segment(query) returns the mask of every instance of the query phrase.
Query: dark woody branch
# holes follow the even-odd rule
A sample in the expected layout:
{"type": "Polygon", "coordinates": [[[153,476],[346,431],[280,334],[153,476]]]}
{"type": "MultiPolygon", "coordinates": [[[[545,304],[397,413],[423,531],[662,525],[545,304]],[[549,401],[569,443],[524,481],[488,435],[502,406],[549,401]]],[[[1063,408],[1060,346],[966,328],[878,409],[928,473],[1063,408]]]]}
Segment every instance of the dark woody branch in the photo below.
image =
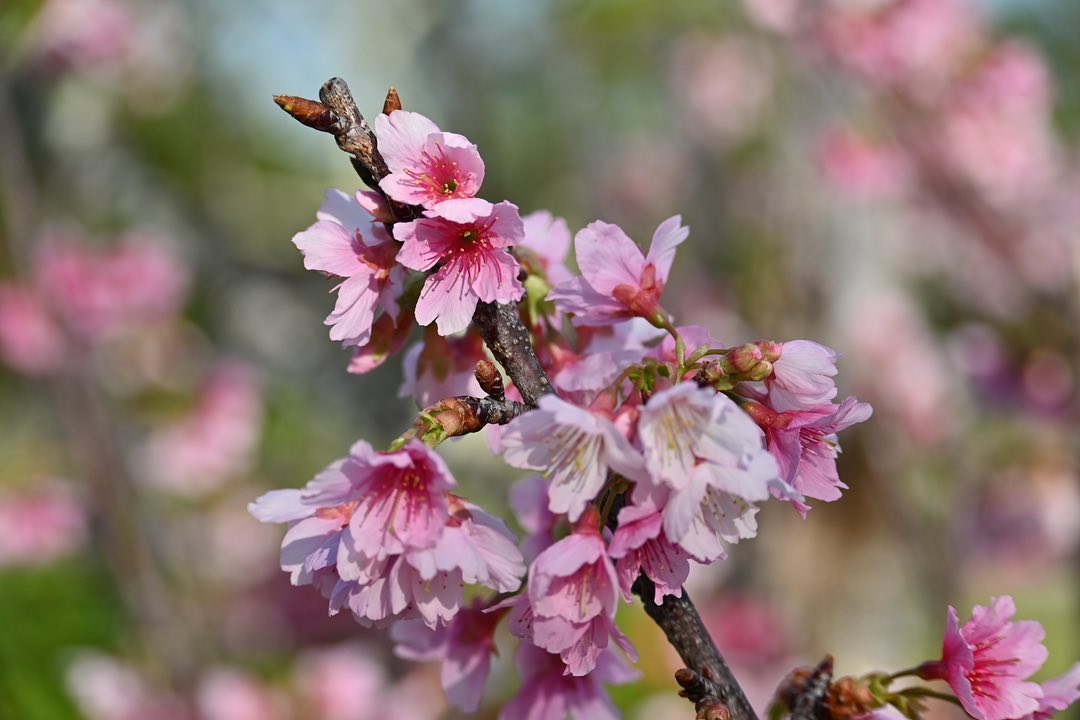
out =
{"type": "MultiPolygon", "coordinates": [[[[502,395],[501,382],[493,368],[477,367],[477,377],[488,398],[449,397],[424,411],[406,435],[415,436],[434,430],[451,436],[474,432],[486,424],[507,422],[525,410],[536,407],[543,396],[555,392],[533,348],[531,337],[514,304],[478,303],[473,323],[497,361],[501,364],[524,399],[524,404],[507,401],[502,395]]],[[[643,574],[632,588],[644,604],[647,614],[658,624],[688,667],[676,674],[685,695],[695,704],[699,718],[706,720],[758,720],[735,677],[721,655],[685,590],[680,598],[667,597],[661,605],[653,602],[653,583],[643,574]]],[[[390,172],[377,148],[377,139],[357,107],[345,82],[335,77],[322,86],[321,103],[291,96],[275,96],[275,101],[295,119],[315,129],[333,134],[340,148],[351,155],[354,168],[369,187],[379,191],[378,182],[390,172]]],[[[419,215],[417,209],[390,202],[396,220],[407,220],[419,215]]],[[[386,113],[402,107],[396,90],[390,89],[383,109],[386,113]]]]}

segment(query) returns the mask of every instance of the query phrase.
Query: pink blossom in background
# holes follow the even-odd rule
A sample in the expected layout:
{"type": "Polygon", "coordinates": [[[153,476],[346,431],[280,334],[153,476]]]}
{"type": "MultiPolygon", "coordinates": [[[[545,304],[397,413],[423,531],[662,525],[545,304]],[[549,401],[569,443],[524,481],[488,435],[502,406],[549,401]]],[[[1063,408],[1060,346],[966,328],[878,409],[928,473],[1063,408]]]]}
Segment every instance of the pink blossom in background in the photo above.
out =
{"type": "Polygon", "coordinates": [[[112,248],[98,249],[85,245],[77,232],[51,227],[40,240],[35,257],[35,286],[43,299],[52,307],[70,330],[85,342],[95,343],[174,316],[179,312],[185,299],[188,282],[187,270],[176,255],[159,240],[132,232],[124,236],[112,248]]]}
{"type": "Polygon", "coordinates": [[[609,325],[635,316],[654,321],[660,311],[659,298],[666,284],[677,246],[688,237],[689,229],[681,225],[681,216],[673,216],[662,223],[654,234],[648,255],[644,256],[635,243],[617,226],[600,221],[593,222],[575,236],[575,251],[581,275],[556,286],[547,297],[563,312],[572,313],[574,325],[609,325]]]}
{"type": "Polygon", "coordinates": [[[519,646],[516,657],[516,663],[522,678],[522,685],[516,694],[502,709],[498,720],[565,720],[568,716],[574,720],[618,720],[620,715],[604,688],[604,683],[623,684],[639,678],[639,673],[631,667],[615,652],[609,649],[600,655],[592,672],[583,676],[564,674],[565,667],[559,658],[523,641],[519,646]]]}
{"type": "Polygon", "coordinates": [[[530,562],[542,551],[554,542],[554,528],[560,518],[548,508],[548,480],[535,474],[524,478],[513,485],[510,491],[510,505],[520,525],[528,535],[520,544],[525,561],[530,562]]]}
{"type": "Polygon", "coordinates": [[[394,260],[399,249],[382,224],[375,219],[357,199],[338,190],[330,189],[319,211],[316,223],[294,236],[293,242],[304,255],[304,267],[343,280],[336,288],[337,300],[334,308],[324,323],[331,327],[330,338],[349,346],[363,346],[372,341],[372,330],[376,317],[384,313],[397,320],[399,312],[398,299],[403,291],[404,271],[394,260]]]}
{"type": "Polygon", "coordinates": [[[114,0],[47,0],[34,19],[30,32],[35,53],[49,69],[56,71],[73,70],[84,71],[117,63],[127,53],[136,33],[134,19],[125,3],[114,0]]]}
{"type": "Polygon", "coordinates": [[[773,92],[771,57],[763,47],[753,42],[749,36],[712,36],[694,33],[679,38],[673,50],[670,75],[688,128],[699,141],[711,147],[726,147],[741,141],[759,127],[760,118],[773,92]]]}
{"type": "Polygon", "coordinates": [[[461,135],[443,132],[429,119],[418,113],[396,109],[388,115],[380,114],[374,119],[375,131],[379,141],[379,149],[391,173],[380,181],[380,186],[389,197],[401,203],[429,208],[448,200],[474,197],[478,191],[484,178],[484,164],[475,146],[461,135]]]}
{"type": "Polygon", "coordinates": [[[415,221],[394,225],[394,237],[403,243],[396,261],[409,268],[426,272],[442,262],[441,267],[426,280],[416,305],[416,321],[424,327],[436,319],[439,334],[448,335],[465,330],[471,321],[477,302],[511,302],[519,300],[524,295],[524,288],[518,279],[519,265],[506,249],[524,238],[523,225],[516,206],[507,202],[495,204],[474,198],[443,201],[426,212],[425,217],[415,221]]]}
{"type": "Polygon", "coordinates": [[[840,191],[852,197],[863,199],[882,199],[895,196],[905,190],[911,182],[912,167],[900,148],[886,141],[874,140],[848,128],[833,128],[828,130],[819,138],[817,150],[817,162],[825,177],[840,191]]]}
{"type": "Polygon", "coordinates": [[[968,0],[887,0],[879,3],[829,3],[818,20],[823,43],[841,61],[874,82],[899,86],[921,95],[933,95],[940,92],[945,84],[977,49],[982,33],[980,19],[973,4],[968,0]]]}
{"type": "Polygon", "coordinates": [[[1060,154],[1051,130],[1052,82],[1044,60],[1033,48],[1011,40],[995,48],[951,93],[942,111],[942,120],[934,126],[935,146],[949,166],[995,205],[1018,210],[1045,197],[1058,176],[1057,158],[1060,154]]]}
{"type": "Polygon", "coordinates": [[[284,702],[270,687],[242,670],[228,667],[216,667],[204,673],[195,692],[195,701],[199,720],[285,720],[284,702]]]}
{"type": "Polygon", "coordinates": [[[476,333],[468,333],[461,337],[442,337],[430,327],[425,330],[423,342],[413,345],[404,355],[404,381],[398,392],[398,397],[412,397],[419,408],[426,408],[444,398],[457,395],[484,396],[474,375],[476,363],[487,358],[482,341],[476,333]]]}
{"type": "Polygon", "coordinates": [[[976,606],[970,620],[960,627],[956,609],[949,606],[941,660],[927,662],[919,667],[919,676],[926,680],[941,679],[948,683],[967,712],[978,720],[1005,720],[1032,714],[1038,710],[1044,693],[1041,686],[1026,680],[1044,664],[1048,654],[1043,642],[1046,633],[1040,623],[1033,621],[1011,621],[1017,609],[1010,596],[993,597],[989,606],[976,606]]]}
{"type": "Polygon", "coordinates": [[[262,400],[259,385],[251,368],[238,362],[223,362],[211,370],[198,393],[195,407],[189,414],[166,428],[159,430],[150,438],[146,453],[146,472],[153,482],[173,493],[193,497],[214,491],[229,479],[241,476],[251,469],[262,425],[262,400]]]}
{"type": "Polygon", "coordinates": [[[358,644],[341,644],[331,647],[308,649],[300,656],[293,673],[293,681],[298,690],[306,714],[319,720],[382,720],[385,710],[382,701],[385,696],[388,680],[382,662],[358,644]]]}
{"type": "Polygon", "coordinates": [[[600,491],[610,468],[631,480],[644,479],[644,462],[639,454],[609,418],[571,404],[554,395],[547,395],[542,398],[538,409],[520,416],[507,426],[501,436],[502,453],[505,461],[515,467],[543,471],[551,480],[549,491],[549,509],[555,513],[567,513],[572,521],[577,520],[600,491]]]}
{"type": "Polygon", "coordinates": [[[786,34],[796,30],[801,10],[802,0],[743,0],[742,4],[747,17],[755,24],[766,30],[786,34]]]}
{"type": "Polygon", "coordinates": [[[18,372],[34,376],[47,375],[56,371],[63,365],[67,349],[62,330],[37,295],[30,289],[14,283],[0,283],[0,360],[18,372]]]}
{"type": "Polygon", "coordinates": [[[85,507],[68,484],[53,480],[45,480],[23,490],[0,490],[0,567],[12,565],[43,566],[78,550],[86,541],[88,527],[85,507]]]}
{"type": "Polygon", "coordinates": [[[65,684],[79,711],[89,720],[191,720],[180,701],[154,688],[132,667],[104,654],[93,651],[84,651],[75,656],[65,670],[65,684]]]}

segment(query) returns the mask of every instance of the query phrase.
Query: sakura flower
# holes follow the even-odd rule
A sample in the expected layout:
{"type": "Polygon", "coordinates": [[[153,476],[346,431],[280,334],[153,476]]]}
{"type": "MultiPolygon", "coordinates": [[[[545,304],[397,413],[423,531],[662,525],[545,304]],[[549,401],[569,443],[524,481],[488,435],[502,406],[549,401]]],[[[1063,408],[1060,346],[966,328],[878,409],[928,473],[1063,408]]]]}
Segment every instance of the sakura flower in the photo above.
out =
{"type": "Polygon", "coordinates": [[[106,68],[120,62],[133,44],[137,29],[135,20],[127,6],[115,0],[50,0],[43,5],[33,21],[28,33],[35,51],[49,69],[85,71],[90,68],[106,68]]]}
{"type": "Polygon", "coordinates": [[[62,367],[66,349],[62,330],[42,302],[31,289],[17,284],[0,283],[0,359],[16,371],[30,375],[46,375],[62,367]]]}
{"type": "Polygon", "coordinates": [[[426,212],[427,217],[394,226],[394,237],[403,243],[397,258],[398,263],[415,270],[426,271],[441,263],[441,267],[425,281],[416,305],[416,321],[424,327],[436,319],[439,334],[447,335],[464,330],[471,320],[477,302],[516,302],[525,292],[518,278],[519,265],[506,249],[523,238],[524,230],[516,206],[505,201],[494,205],[477,198],[446,200],[426,212]]]}
{"type": "Polygon", "coordinates": [[[795,340],[782,343],[758,343],[766,349],[766,359],[772,360],[773,374],[765,381],[773,407],[780,409],[808,408],[831,401],[838,393],[833,378],[837,373],[835,363],[838,356],[835,351],[823,345],[807,340],[795,340]],[[779,357],[772,359],[777,352],[779,357]]]}
{"type": "Polygon", "coordinates": [[[517,652],[516,663],[524,681],[517,693],[502,709],[498,720],[564,720],[568,715],[575,720],[617,720],[621,717],[604,688],[604,683],[625,683],[636,679],[640,675],[610,649],[599,656],[594,671],[584,676],[564,675],[564,665],[558,658],[528,643],[522,643],[517,652]]]}
{"type": "Polygon", "coordinates": [[[1021,720],[1046,720],[1065,710],[1080,698],[1080,662],[1072,666],[1065,674],[1042,683],[1043,696],[1039,700],[1038,708],[1033,714],[1026,716],[1021,720]]]}
{"type": "Polygon", "coordinates": [[[645,478],[642,458],[610,420],[573,405],[552,394],[542,398],[538,409],[521,415],[507,426],[502,435],[502,454],[507,463],[515,467],[544,471],[551,480],[549,492],[549,509],[556,513],[567,513],[573,522],[579,518],[588,504],[603,488],[609,468],[633,480],[645,478]]]}
{"type": "Polygon", "coordinates": [[[394,653],[403,658],[415,661],[442,661],[440,679],[449,701],[467,713],[473,712],[479,707],[491,665],[491,656],[496,653],[494,634],[497,625],[506,613],[505,609],[486,610],[478,600],[469,607],[461,610],[447,626],[433,631],[416,620],[404,620],[394,626],[392,636],[397,642],[394,653]]]}
{"type": "Polygon", "coordinates": [[[528,534],[521,546],[525,559],[530,562],[553,542],[553,535],[558,516],[548,508],[548,483],[544,477],[531,475],[517,482],[510,490],[510,504],[521,526],[528,534]]]}
{"type": "Polygon", "coordinates": [[[219,667],[211,670],[202,677],[196,692],[195,701],[201,720],[279,720],[284,717],[281,698],[275,696],[271,689],[246,673],[233,668],[219,667]]]}
{"type": "Polygon", "coordinates": [[[475,146],[461,135],[443,132],[430,120],[419,113],[397,110],[387,115],[379,114],[375,120],[375,129],[380,150],[391,173],[380,182],[380,186],[391,199],[410,205],[418,205],[429,208],[447,200],[474,197],[481,185],[484,177],[484,164],[475,146]]]}
{"type": "Polygon", "coordinates": [[[648,255],[644,257],[636,244],[617,226],[597,220],[576,234],[575,241],[576,258],[583,276],[570,279],[556,286],[547,296],[561,311],[574,314],[574,325],[606,325],[636,316],[655,322],[660,311],[659,298],[666,284],[677,246],[687,238],[689,229],[681,225],[681,216],[673,216],[661,224],[654,234],[648,255]]]}
{"type": "MultiPolygon", "coordinates": [[[[352,356],[346,369],[350,374],[365,374],[380,366],[392,355],[401,350],[412,329],[411,323],[396,322],[393,316],[383,313],[376,318],[371,327],[371,339],[367,344],[354,347],[352,356]]],[[[407,315],[412,315],[413,305],[408,305],[401,308],[401,312],[407,315]]]]}
{"type": "MultiPolygon", "coordinates": [[[[836,438],[836,433],[869,418],[872,413],[872,407],[849,396],[841,405],[827,403],[808,409],[778,412],[756,402],[749,402],[746,409],[764,430],[768,449],[778,463],[782,479],[803,495],[828,502],[838,499],[847,487],[840,479],[836,467],[836,458],[840,451],[836,438]]],[[[804,516],[808,506],[796,499],[794,505],[804,516]]]]}
{"type": "Polygon", "coordinates": [[[617,577],[598,526],[599,518],[595,510],[590,509],[573,533],[546,549],[533,562],[529,572],[528,597],[533,616],[532,640],[536,645],[561,656],[570,674],[583,675],[592,671],[611,636],[629,654],[634,655],[633,649],[614,625],[614,616],[618,599],[617,577]]]}
{"type": "Polygon", "coordinates": [[[389,236],[382,224],[377,222],[357,200],[338,190],[330,189],[319,211],[316,223],[293,237],[293,242],[303,254],[305,268],[322,272],[343,280],[335,289],[338,295],[334,310],[326,317],[325,324],[331,327],[330,338],[350,346],[364,346],[372,340],[372,328],[377,314],[383,312],[396,319],[399,312],[397,301],[403,290],[404,269],[394,262],[398,247],[389,236]]]}
{"type": "Polygon", "coordinates": [[[654,602],[660,604],[667,595],[682,597],[682,587],[689,574],[689,554],[672,543],[662,532],[663,516],[657,509],[649,505],[631,505],[623,508],[619,514],[619,523],[608,551],[610,556],[617,560],[616,571],[623,596],[628,602],[632,600],[631,588],[641,572],[645,573],[655,584],[654,602]]]}
{"type": "Polygon", "coordinates": [[[1033,621],[1010,621],[1016,610],[1012,597],[1001,596],[992,599],[989,607],[976,606],[970,619],[961,628],[955,608],[949,606],[941,660],[927,662],[919,667],[919,676],[926,680],[941,679],[948,683],[967,712],[978,720],[1004,720],[1032,714],[1039,710],[1044,691],[1037,683],[1025,681],[1043,665],[1048,654],[1043,642],[1046,633],[1040,623],[1033,621]]]}

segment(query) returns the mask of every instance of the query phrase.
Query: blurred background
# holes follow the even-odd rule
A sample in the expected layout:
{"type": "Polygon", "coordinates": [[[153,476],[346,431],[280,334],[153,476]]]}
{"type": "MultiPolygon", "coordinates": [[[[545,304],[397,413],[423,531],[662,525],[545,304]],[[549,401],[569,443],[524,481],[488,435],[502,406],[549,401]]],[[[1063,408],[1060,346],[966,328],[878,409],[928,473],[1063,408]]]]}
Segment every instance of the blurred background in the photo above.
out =
{"type": "MultiPolygon", "coordinates": [[[[299,486],[361,437],[383,446],[407,426],[416,405],[403,397],[400,357],[362,378],[344,372],[349,355],[326,337],[330,282],[305,271],[290,237],[310,224],[328,186],[353,192],[360,183],[330,138],[299,126],[272,104],[274,92],[314,97],[327,77],[344,76],[365,113],[376,113],[390,84],[415,111],[476,142],[488,166],[484,195],[565,216],[574,231],[598,217],[619,224],[642,242],[665,217],[680,212],[692,231],[676,262],[664,306],[733,344],[758,338],[819,340],[842,352],[840,389],[875,405],[874,418],[846,435],[840,475],[851,488],[840,503],[817,503],[804,521],[786,504],[764,508],[758,537],[690,579],[691,594],[758,708],[790,668],[833,652],[840,673],[897,670],[937,656],[948,603],[961,613],[997,594],[1013,594],[1023,616],[1045,624],[1051,656],[1040,678],[1056,676],[1080,655],[1080,525],[1077,246],[1080,235],[1080,43],[1080,5],[1074,0],[751,0],[705,3],[694,0],[311,2],[235,0],[0,0],[0,661],[0,719],[231,720],[450,718],[434,668],[395,660],[386,632],[366,631],[346,616],[329,618],[316,591],[290,588],[276,561],[282,529],[258,524],[244,506],[268,488],[299,486]]],[[[691,717],[670,678],[679,661],[638,607],[625,607],[620,619],[641,652],[643,681],[613,691],[627,718],[691,717]]],[[[499,509],[516,475],[470,437],[443,448],[467,496],[499,509]]],[[[494,718],[517,684],[509,637],[499,637],[501,652],[480,717],[494,718]]]]}

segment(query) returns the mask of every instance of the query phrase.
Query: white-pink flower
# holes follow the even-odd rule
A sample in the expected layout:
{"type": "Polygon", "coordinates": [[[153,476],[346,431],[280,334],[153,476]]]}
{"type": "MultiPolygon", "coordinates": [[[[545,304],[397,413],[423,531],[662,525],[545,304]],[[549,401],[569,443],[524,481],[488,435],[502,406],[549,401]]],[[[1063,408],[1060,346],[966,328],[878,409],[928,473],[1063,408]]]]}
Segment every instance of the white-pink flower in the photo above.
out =
{"type": "Polygon", "coordinates": [[[324,321],[330,328],[330,338],[349,346],[364,346],[372,340],[372,327],[378,313],[385,313],[396,320],[399,310],[397,301],[402,292],[405,270],[394,261],[398,248],[383,226],[361,205],[359,199],[332,188],[318,211],[316,223],[293,237],[293,242],[303,254],[305,268],[322,272],[343,280],[335,289],[338,295],[334,309],[324,321]]]}
{"type": "Polygon", "coordinates": [[[63,365],[67,348],[62,330],[38,296],[29,288],[13,283],[0,283],[0,359],[17,371],[30,375],[46,375],[55,371],[63,365]]]}
{"type": "Polygon", "coordinates": [[[495,204],[476,198],[445,200],[427,211],[424,218],[394,226],[394,237],[403,243],[397,258],[398,263],[415,270],[428,271],[441,263],[441,267],[425,281],[416,305],[416,320],[423,327],[436,320],[439,334],[446,335],[464,330],[470,324],[477,302],[516,302],[524,295],[524,287],[518,279],[519,264],[506,249],[523,239],[523,225],[516,206],[507,202],[495,204]]]}
{"type": "Polygon", "coordinates": [[[632,480],[643,480],[645,476],[642,458],[611,420],[569,403],[552,394],[540,399],[539,408],[522,415],[508,425],[502,435],[502,453],[506,462],[515,467],[543,471],[551,480],[549,491],[549,509],[556,513],[567,513],[571,521],[578,520],[588,504],[602,489],[609,470],[613,470],[632,480]]]}
{"type": "Polygon", "coordinates": [[[540,210],[523,217],[524,237],[518,245],[535,253],[548,284],[554,285],[569,280],[572,276],[565,263],[571,240],[571,233],[564,218],[554,216],[549,211],[540,210]]]}
{"type": "Polygon", "coordinates": [[[648,255],[644,257],[639,247],[617,226],[597,220],[576,234],[575,241],[576,258],[582,275],[557,285],[547,296],[561,311],[574,314],[574,325],[608,325],[635,316],[653,321],[660,312],[659,298],[666,284],[677,246],[687,238],[689,229],[681,225],[681,216],[674,216],[662,222],[654,234],[648,255]]]}
{"type": "Polygon", "coordinates": [[[836,363],[838,355],[834,350],[818,343],[806,340],[795,340],[777,344],[769,349],[779,353],[779,357],[774,360],[769,352],[766,358],[772,361],[773,373],[765,382],[770,394],[770,400],[774,408],[782,410],[813,407],[830,401],[838,394],[833,377],[837,374],[836,363]]]}
{"type": "Polygon", "coordinates": [[[418,113],[396,109],[388,115],[380,114],[374,120],[379,149],[391,173],[380,181],[380,186],[390,198],[409,205],[418,205],[429,208],[447,200],[473,197],[478,192],[484,177],[484,164],[475,146],[461,135],[443,132],[429,119],[418,113]]]}

